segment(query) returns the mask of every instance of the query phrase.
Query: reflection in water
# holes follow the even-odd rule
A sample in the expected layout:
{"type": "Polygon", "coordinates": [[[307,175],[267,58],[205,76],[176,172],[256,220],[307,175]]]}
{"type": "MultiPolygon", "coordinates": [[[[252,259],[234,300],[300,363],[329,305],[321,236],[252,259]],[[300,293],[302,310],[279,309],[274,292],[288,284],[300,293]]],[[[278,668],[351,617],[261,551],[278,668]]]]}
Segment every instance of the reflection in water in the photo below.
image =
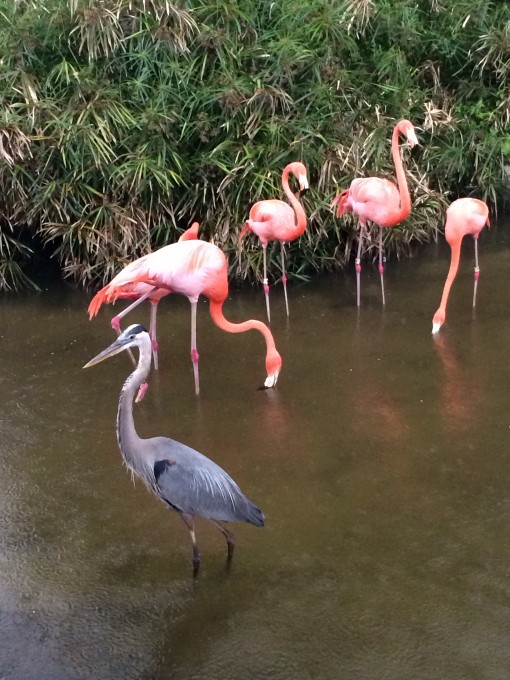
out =
{"type": "MultiPolygon", "coordinates": [[[[10,680],[211,679],[265,678],[378,680],[382,677],[461,680],[506,677],[510,661],[507,593],[510,558],[510,517],[508,447],[510,432],[510,365],[506,360],[510,329],[506,288],[510,251],[502,242],[505,232],[496,230],[485,238],[484,278],[474,319],[465,303],[472,290],[471,272],[458,276],[448,325],[434,341],[429,330],[449,253],[432,247],[419,258],[390,268],[386,310],[382,310],[377,270],[366,279],[361,310],[357,311],[352,276],[322,277],[304,287],[294,286],[291,324],[286,323],[283,295],[275,293],[273,331],[285,363],[276,391],[259,391],[261,338],[256,334],[228,337],[199,315],[202,366],[200,399],[193,394],[189,349],[189,306],[172,295],[162,301],[160,345],[169,362],[152,380],[144,402],[135,407],[136,426],[142,436],[167,435],[192,446],[218,462],[263,509],[268,522],[262,530],[236,524],[237,550],[231,570],[225,570],[223,538],[204,521],[197,526],[203,557],[198,583],[191,581],[186,528],[123,469],[115,437],[116,399],[130,365],[127,357],[117,356],[104,371],[84,372],[80,366],[113,340],[107,313],[89,324],[86,313],[88,296],[58,289],[39,296],[5,296],[0,307],[2,362],[0,377],[0,677],[10,680]]],[[[264,302],[256,289],[230,296],[228,311],[239,318],[265,318],[264,302]]]]}
{"type": "Polygon", "coordinates": [[[444,334],[433,335],[433,341],[443,366],[443,374],[441,382],[441,414],[445,421],[444,426],[458,432],[465,432],[471,428],[482,408],[484,391],[484,377],[472,367],[468,368],[463,368],[458,358],[450,345],[451,339],[444,334]]]}

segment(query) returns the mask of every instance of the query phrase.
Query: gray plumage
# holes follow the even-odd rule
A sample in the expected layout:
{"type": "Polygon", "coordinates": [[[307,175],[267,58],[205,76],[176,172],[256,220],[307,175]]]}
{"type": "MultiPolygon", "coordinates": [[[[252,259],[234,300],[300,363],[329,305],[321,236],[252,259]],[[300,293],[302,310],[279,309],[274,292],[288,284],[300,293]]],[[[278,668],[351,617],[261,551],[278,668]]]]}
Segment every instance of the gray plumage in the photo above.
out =
{"type": "Polygon", "coordinates": [[[200,556],[195,536],[193,517],[198,516],[211,520],[226,537],[228,549],[228,560],[232,558],[235,539],[233,533],[222,523],[233,521],[246,522],[263,527],[264,519],[262,511],[244,495],[236,483],[222,468],[202,454],[181,443],[166,437],[140,438],[135,429],[133,415],[133,403],[135,396],[149,374],[151,362],[151,340],[146,330],[141,325],[132,325],[125,330],[112,345],[88,362],[86,368],[131,347],[138,347],[140,352],[137,367],[125,382],[120,395],[117,419],[117,435],[120,451],[128,468],[145,482],[148,488],[170,507],[178,512],[190,530],[193,546],[193,567],[195,576],[200,564],[200,556]]]}

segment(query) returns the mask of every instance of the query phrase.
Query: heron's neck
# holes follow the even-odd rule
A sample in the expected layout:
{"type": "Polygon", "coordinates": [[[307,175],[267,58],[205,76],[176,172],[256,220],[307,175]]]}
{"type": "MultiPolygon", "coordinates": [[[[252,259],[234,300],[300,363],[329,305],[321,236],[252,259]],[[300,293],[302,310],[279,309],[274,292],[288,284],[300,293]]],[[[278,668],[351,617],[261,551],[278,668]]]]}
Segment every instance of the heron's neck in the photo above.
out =
{"type": "Polygon", "coordinates": [[[144,463],[140,453],[140,439],[135,428],[133,416],[133,403],[139,387],[146,379],[150,371],[151,359],[151,351],[150,340],[145,344],[139,347],[139,359],[135,371],[128,377],[121,391],[117,416],[117,437],[120,450],[128,467],[135,472],[140,473],[144,463]]]}

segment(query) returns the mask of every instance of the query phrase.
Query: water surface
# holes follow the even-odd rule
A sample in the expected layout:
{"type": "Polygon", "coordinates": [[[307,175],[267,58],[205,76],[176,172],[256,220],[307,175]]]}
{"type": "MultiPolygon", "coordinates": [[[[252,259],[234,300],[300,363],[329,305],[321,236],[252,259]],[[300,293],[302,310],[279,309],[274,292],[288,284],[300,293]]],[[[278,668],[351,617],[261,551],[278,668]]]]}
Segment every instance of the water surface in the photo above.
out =
{"type": "MultiPolygon", "coordinates": [[[[183,523],[130,478],[121,461],[114,435],[118,393],[131,365],[124,355],[83,372],[82,365],[113,340],[110,307],[89,323],[86,312],[89,295],[61,286],[33,295],[4,296],[0,302],[0,427],[0,678],[7,680],[220,679],[337,679],[504,680],[510,666],[510,396],[510,303],[508,297],[510,250],[504,225],[480,237],[481,274],[477,312],[472,314],[472,240],[464,243],[462,267],[452,292],[446,325],[436,340],[429,333],[448,266],[449,252],[443,244],[429,246],[409,261],[387,263],[387,309],[381,309],[377,268],[364,266],[361,312],[356,312],[354,272],[318,278],[304,286],[289,285],[291,320],[287,324],[280,286],[272,291],[273,331],[285,365],[276,391],[256,391],[264,378],[264,343],[256,332],[230,336],[213,326],[205,300],[199,304],[198,341],[201,360],[201,397],[195,399],[189,351],[190,306],[186,298],[169,296],[160,304],[160,375],[154,376],[144,402],[136,408],[136,424],[142,437],[165,433],[198,449],[222,465],[266,512],[267,526],[233,525],[238,544],[232,566],[226,570],[224,538],[207,521],[198,522],[202,564],[198,580],[192,581],[189,536],[183,523]]],[[[264,298],[260,289],[232,293],[224,309],[230,319],[264,318],[264,298]]],[[[140,308],[131,321],[148,323],[148,310],[140,308]]]]}

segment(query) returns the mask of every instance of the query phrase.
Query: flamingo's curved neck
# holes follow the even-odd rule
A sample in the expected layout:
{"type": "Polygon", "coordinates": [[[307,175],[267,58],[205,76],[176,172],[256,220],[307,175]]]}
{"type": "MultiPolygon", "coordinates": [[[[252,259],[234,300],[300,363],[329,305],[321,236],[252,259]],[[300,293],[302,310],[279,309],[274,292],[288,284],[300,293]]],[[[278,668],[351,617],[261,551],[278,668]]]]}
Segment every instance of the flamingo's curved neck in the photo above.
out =
{"type": "Polygon", "coordinates": [[[451,287],[455,278],[456,277],[459,265],[461,249],[461,243],[462,239],[457,239],[450,243],[451,251],[451,261],[450,266],[444,287],[440,305],[437,311],[441,311],[445,314],[451,287]]]}
{"type": "Polygon", "coordinates": [[[399,146],[399,137],[400,131],[398,125],[393,129],[392,140],[392,155],[396,173],[398,189],[400,196],[400,209],[398,212],[398,221],[404,220],[409,214],[411,210],[411,199],[399,146]]]}
{"type": "Polygon", "coordinates": [[[295,196],[291,190],[289,184],[289,177],[290,171],[287,166],[282,173],[282,184],[284,192],[288,199],[295,213],[296,220],[295,227],[295,234],[294,238],[298,237],[303,234],[307,226],[307,220],[305,211],[300,201],[295,196]]]}
{"type": "Polygon", "coordinates": [[[240,323],[234,323],[227,320],[223,313],[223,301],[214,301],[210,299],[210,313],[213,320],[216,325],[223,330],[230,333],[240,333],[254,329],[259,331],[264,337],[266,344],[266,348],[268,353],[276,350],[274,339],[272,334],[268,327],[261,321],[251,319],[240,323]]]}

